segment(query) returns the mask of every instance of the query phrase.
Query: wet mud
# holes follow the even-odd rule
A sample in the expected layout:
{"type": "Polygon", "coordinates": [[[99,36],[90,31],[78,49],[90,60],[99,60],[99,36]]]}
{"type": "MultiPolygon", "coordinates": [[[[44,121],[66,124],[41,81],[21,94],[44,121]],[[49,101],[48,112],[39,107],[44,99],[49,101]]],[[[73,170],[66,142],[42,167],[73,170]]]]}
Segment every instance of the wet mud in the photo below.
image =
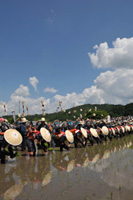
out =
{"type": "Polygon", "coordinates": [[[106,200],[110,199],[119,200],[132,200],[133,198],[133,134],[119,139],[115,139],[109,142],[92,146],[88,146],[84,148],[76,148],[71,147],[69,151],[65,151],[61,152],[57,149],[51,150],[48,155],[44,155],[43,152],[39,151],[39,155],[35,157],[30,157],[23,153],[16,158],[11,160],[8,158],[5,164],[0,164],[0,200],[45,200],[43,199],[52,200],[66,200],[70,199],[77,200],[106,200]]]}

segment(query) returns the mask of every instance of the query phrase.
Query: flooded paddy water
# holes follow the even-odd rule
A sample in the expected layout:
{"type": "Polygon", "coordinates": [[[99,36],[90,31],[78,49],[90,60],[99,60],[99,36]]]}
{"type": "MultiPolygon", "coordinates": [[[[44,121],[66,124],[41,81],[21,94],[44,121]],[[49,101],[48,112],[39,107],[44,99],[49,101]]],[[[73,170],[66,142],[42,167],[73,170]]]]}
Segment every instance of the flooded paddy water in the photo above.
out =
{"type": "Polygon", "coordinates": [[[120,139],[114,139],[110,142],[105,143],[92,146],[88,146],[84,148],[73,148],[69,151],[65,151],[61,152],[57,149],[50,151],[48,155],[44,156],[43,152],[39,151],[39,155],[35,157],[29,157],[24,154],[12,160],[7,160],[6,164],[0,164],[0,200],[45,200],[43,199],[52,200],[66,200],[70,199],[77,200],[105,200],[109,199],[120,200],[132,200],[133,198],[133,135],[129,135],[120,139]]]}

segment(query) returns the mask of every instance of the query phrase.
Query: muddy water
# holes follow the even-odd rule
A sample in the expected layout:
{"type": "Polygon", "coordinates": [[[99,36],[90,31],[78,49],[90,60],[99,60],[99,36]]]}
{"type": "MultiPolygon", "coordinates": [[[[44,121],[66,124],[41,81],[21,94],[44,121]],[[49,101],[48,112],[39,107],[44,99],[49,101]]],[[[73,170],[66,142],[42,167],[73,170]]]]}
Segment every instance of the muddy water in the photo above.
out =
{"type": "Polygon", "coordinates": [[[0,200],[45,200],[43,199],[52,200],[66,200],[70,199],[77,200],[105,200],[109,199],[120,200],[133,200],[133,145],[132,147],[133,140],[133,135],[131,136],[127,136],[119,140],[114,140],[110,142],[93,146],[89,146],[85,148],[81,148],[77,149],[73,148],[68,152],[67,151],[61,152],[55,149],[55,150],[49,152],[50,155],[44,156],[43,152],[39,152],[39,155],[36,157],[27,157],[26,155],[22,155],[13,160],[7,160],[6,164],[0,165],[0,200]]]}

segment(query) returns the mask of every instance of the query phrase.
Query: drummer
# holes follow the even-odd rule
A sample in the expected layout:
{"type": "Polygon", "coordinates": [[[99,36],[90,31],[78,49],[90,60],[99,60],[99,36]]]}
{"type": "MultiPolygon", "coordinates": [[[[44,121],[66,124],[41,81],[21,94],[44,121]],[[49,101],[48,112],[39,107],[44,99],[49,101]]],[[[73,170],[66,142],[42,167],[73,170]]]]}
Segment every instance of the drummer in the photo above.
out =
{"type": "MultiPolygon", "coordinates": [[[[48,150],[48,147],[51,145],[43,139],[41,135],[42,134],[36,134],[35,140],[36,138],[37,142],[37,145],[39,149],[43,149],[45,153],[46,152],[47,154],[48,150]]],[[[49,132],[49,126],[48,126],[44,117],[42,117],[41,120],[39,120],[36,124],[37,128],[36,129],[39,133],[41,129],[42,128],[46,128],[49,132]]]]}
{"type": "Polygon", "coordinates": [[[42,117],[41,120],[40,120],[36,123],[37,129],[39,132],[42,127],[43,127],[47,129],[48,130],[49,130],[49,126],[48,126],[44,117],[42,117]],[[40,123],[39,124],[39,122],[40,122],[40,123]]]}
{"type": "Polygon", "coordinates": [[[21,148],[21,151],[24,151],[26,149],[26,145],[27,133],[27,124],[28,120],[24,117],[23,116],[20,120],[20,121],[17,122],[17,125],[16,130],[20,132],[22,136],[23,140],[21,148]]]}
{"type": "Polygon", "coordinates": [[[55,140],[56,145],[60,147],[60,151],[63,151],[63,148],[66,148],[64,149],[69,150],[68,144],[66,143],[66,139],[65,132],[62,131],[61,127],[58,127],[56,130],[56,131],[53,136],[54,142],[55,140]]]}
{"type": "Polygon", "coordinates": [[[31,122],[27,131],[26,148],[27,146],[30,157],[31,156],[35,156],[36,150],[35,143],[34,142],[35,138],[36,130],[33,126],[32,122],[31,122]]]}
{"type": "Polygon", "coordinates": [[[4,119],[1,124],[1,128],[0,126],[2,132],[5,132],[8,128],[9,130],[8,120],[6,119],[4,119]]]}
{"type": "Polygon", "coordinates": [[[7,154],[8,157],[9,155],[11,159],[12,158],[16,157],[17,152],[14,153],[13,150],[12,146],[5,140],[4,135],[5,132],[1,132],[3,131],[0,127],[0,155],[1,163],[5,163],[5,158],[7,154]],[[8,149],[9,150],[6,149],[7,147],[8,149]]]}
{"type": "Polygon", "coordinates": [[[78,147],[78,143],[82,145],[82,147],[85,147],[87,143],[87,141],[82,135],[81,131],[81,127],[84,127],[84,121],[81,121],[81,120],[77,122],[77,124],[76,129],[77,129],[74,134],[74,144],[76,149],[78,147]]]}

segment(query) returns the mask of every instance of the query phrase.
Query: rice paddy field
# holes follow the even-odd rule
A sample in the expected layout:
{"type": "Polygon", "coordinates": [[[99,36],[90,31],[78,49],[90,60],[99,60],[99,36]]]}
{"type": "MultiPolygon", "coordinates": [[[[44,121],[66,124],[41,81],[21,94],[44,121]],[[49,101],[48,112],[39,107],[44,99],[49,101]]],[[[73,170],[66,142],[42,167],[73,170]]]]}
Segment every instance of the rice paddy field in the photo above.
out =
{"type": "Polygon", "coordinates": [[[69,151],[60,152],[58,148],[52,149],[50,150],[48,155],[44,155],[42,151],[38,151],[38,156],[34,157],[30,157],[23,153],[19,156],[11,160],[8,157],[5,164],[0,164],[0,200],[45,200],[43,199],[52,200],[66,200],[70,199],[77,200],[106,200],[110,199],[119,200],[132,200],[133,198],[133,135],[129,135],[119,139],[114,139],[105,143],[92,146],[88,146],[84,148],[76,148],[71,147],[69,151]]]}

